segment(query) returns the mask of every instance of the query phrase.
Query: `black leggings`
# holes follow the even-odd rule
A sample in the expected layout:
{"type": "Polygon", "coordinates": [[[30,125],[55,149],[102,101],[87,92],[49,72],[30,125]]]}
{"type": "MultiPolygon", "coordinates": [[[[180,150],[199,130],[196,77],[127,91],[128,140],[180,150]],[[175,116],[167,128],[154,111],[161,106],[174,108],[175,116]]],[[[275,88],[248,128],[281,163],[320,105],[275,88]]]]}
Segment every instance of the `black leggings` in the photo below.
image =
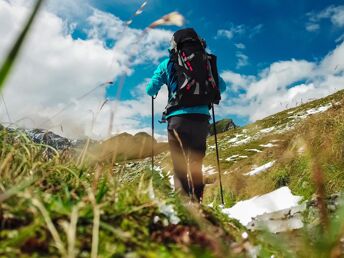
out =
{"type": "Polygon", "coordinates": [[[190,189],[187,176],[187,167],[189,164],[189,169],[192,176],[192,180],[195,194],[199,201],[202,197],[204,187],[202,169],[202,162],[205,155],[206,147],[206,140],[209,130],[209,116],[198,114],[191,114],[189,115],[183,115],[170,117],[168,120],[168,138],[174,169],[174,178],[176,189],[180,188],[180,184],[184,191],[188,194],[192,193],[192,189],[190,189]]]}

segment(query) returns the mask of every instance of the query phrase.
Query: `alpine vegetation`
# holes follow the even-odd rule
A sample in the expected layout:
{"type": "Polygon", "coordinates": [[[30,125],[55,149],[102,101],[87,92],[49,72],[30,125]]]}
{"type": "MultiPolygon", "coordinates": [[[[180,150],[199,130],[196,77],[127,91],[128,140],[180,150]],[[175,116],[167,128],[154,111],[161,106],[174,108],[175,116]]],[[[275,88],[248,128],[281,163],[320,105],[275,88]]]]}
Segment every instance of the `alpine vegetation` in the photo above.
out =
{"type": "MultiPolygon", "coordinates": [[[[190,19],[195,11],[202,12],[202,5],[183,14],[169,10],[163,15],[158,15],[152,20],[154,7],[168,10],[157,1],[144,1],[132,12],[133,3],[108,3],[112,12],[119,6],[132,14],[124,21],[97,8],[110,8],[99,3],[76,1],[47,2],[44,7],[40,0],[25,4],[20,1],[0,0],[0,4],[8,14],[16,8],[30,17],[16,30],[19,36],[6,39],[14,41],[5,54],[1,53],[0,86],[2,96],[1,109],[9,121],[0,124],[0,257],[287,257],[344,257],[344,221],[344,91],[336,88],[341,86],[343,73],[341,45],[315,64],[305,61],[279,62],[253,76],[222,70],[228,58],[209,42],[220,41],[217,46],[233,44],[233,57],[241,57],[230,65],[241,71],[255,61],[246,55],[252,46],[249,41],[270,28],[264,24],[252,25],[225,23],[212,36],[204,30],[213,24],[197,17],[194,29],[190,19]],[[26,117],[34,126],[23,125],[11,117],[12,107],[7,105],[7,92],[19,76],[16,69],[26,45],[35,39],[30,29],[40,13],[63,33],[64,44],[59,44],[58,49],[70,44],[75,48],[93,45],[91,59],[103,70],[102,62],[95,61],[104,54],[120,71],[112,80],[100,77],[96,87],[76,98],[63,102],[58,90],[68,91],[63,82],[55,92],[59,103],[57,109],[49,107],[48,100],[41,103],[43,110],[39,121],[26,117]],[[77,119],[67,115],[60,121],[57,117],[85,109],[81,101],[93,96],[89,110],[88,131],[78,137],[69,137],[65,130],[69,121],[75,125],[84,118],[82,114],[77,119]],[[282,105],[285,98],[313,92],[316,97],[292,106],[276,107],[276,101],[264,110],[258,110],[263,99],[260,90],[273,99],[280,97],[282,105]],[[137,75],[134,70],[141,66],[149,78],[137,87],[127,89],[137,75]],[[247,112],[257,118],[243,122],[239,116],[247,112]],[[160,111],[167,104],[158,123],[156,114],[160,111]],[[157,29],[168,24],[174,31],[157,29]],[[327,83],[331,83],[331,93],[325,90],[327,83]],[[129,96],[138,96],[139,100],[124,99],[129,96]],[[105,90],[105,98],[98,93],[99,89],[105,90]],[[125,125],[119,132],[116,128],[119,124],[125,125]],[[324,93],[321,97],[310,90],[324,93]],[[74,18],[65,20],[64,15],[74,18]],[[167,38],[172,40],[164,46],[167,38]]],[[[336,29],[342,28],[342,6],[332,5],[318,12],[310,11],[305,15],[307,33],[314,33],[326,24],[321,21],[328,19],[336,29]]],[[[47,55],[47,63],[56,70],[51,80],[63,80],[59,73],[58,58],[47,55]]],[[[263,3],[251,3],[255,11],[263,3]]],[[[223,3],[227,18],[229,3],[223,3]]],[[[207,13],[216,7],[207,4],[207,13]]],[[[271,3],[264,3],[264,8],[273,8],[271,3]]],[[[84,71],[84,81],[88,81],[89,75],[84,71]]],[[[26,85],[22,85],[23,94],[27,93],[26,85]]],[[[55,31],[40,30],[47,35],[55,31]]],[[[29,55],[33,66],[37,60],[29,55]]],[[[295,35],[289,34],[290,45],[295,35]]],[[[217,9],[217,14],[223,19],[221,10],[217,9]]],[[[50,78],[43,71],[40,76],[50,78]]],[[[34,101],[41,101],[32,94],[34,101]]],[[[73,78],[77,84],[81,78],[73,78]]],[[[239,4],[230,4],[233,9],[239,4]]]]}

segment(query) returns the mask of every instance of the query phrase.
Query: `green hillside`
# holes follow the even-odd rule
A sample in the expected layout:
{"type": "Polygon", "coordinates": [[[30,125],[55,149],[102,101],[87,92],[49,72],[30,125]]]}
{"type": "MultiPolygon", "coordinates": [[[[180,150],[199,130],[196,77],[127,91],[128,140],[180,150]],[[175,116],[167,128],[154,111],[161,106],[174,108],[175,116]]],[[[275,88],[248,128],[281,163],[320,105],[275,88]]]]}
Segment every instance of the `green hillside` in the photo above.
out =
{"type": "MultiPolygon", "coordinates": [[[[238,200],[269,192],[283,185],[288,185],[294,193],[309,198],[315,193],[315,188],[312,180],[314,168],[319,166],[324,176],[326,190],[328,194],[339,192],[344,186],[344,102],[344,91],[340,91],[328,97],[310,102],[292,109],[286,110],[258,121],[242,128],[227,132],[219,135],[219,142],[221,165],[223,171],[225,190],[227,194],[238,200]],[[274,166],[267,172],[254,177],[243,177],[242,175],[250,171],[254,165],[258,167],[271,161],[275,161],[274,166]]],[[[215,167],[216,162],[213,138],[209,138],[206,164],[215,167]]],[[[213,195],[214,191],[210,191],[209,198],[213,195]]]]}
{"type": "MultiPolygon", "coordinates": [[[[329,212],[326,205],[328,195],[341,192],[344,184],[344,90],[333,95],[276,114],[246,126],[223,133],[218,136],[225,201],[225,208],[252,197],[270,192],[283,186],[288,186],[293,194],[301,196],[306,200],[315,200],[316,204],[309,203],[303,215],[305,226],[301,229],[275,234],[264,231],[250,231],[237,221],[224,214],[220,203],[214,141],[212,136],[208,138],[208,149],[204,169],[207,183],[203,205],[198,205],[172,191],[170,182],[172,171],[169,153],[165,151],[156,156],[156,168],[151,172],[148,149],[142,159],[130,160],[117,159],[114,153],[109,154],[112,158],[98,159],[92,158],[95,152],[100,152],[103,148],[92,149],[86,144],[81,152],[70,150],[59,152],[45,145],[32,143],[24,134],[2,130],[0,134],[0,257],[257,257],[341,257],[343,253],[341,241],[343,234],[343,210],[336,207],[329,212]],[[269,168],[261,169],[267,163],[269,168]]],[[[148,148],[152,142],[135,143],[148,148]]],[[[140,139],[149,139],[144,135],[138,135],[140,139]]]]}

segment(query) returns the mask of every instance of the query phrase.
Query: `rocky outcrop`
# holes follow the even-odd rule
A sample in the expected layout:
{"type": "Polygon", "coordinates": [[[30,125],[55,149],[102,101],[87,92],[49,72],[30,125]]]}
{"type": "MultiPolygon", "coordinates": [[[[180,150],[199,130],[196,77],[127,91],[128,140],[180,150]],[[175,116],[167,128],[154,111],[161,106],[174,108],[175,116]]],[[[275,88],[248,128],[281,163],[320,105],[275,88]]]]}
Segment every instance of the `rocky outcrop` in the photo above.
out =
{"type": "Polygon", "coordinates": [[[57,150],[64,150],[70,148],[72,145],[72,141],[66,138],[60,136],[50,131],[46,131],[41,129],[25,129],[24,131],[25,133],[33,142],[50,146],[57,150]]]}
{"type": "Polygon", "coordinates": [[[69,148],[73,146],[74,145],[74,141],[58,135],[50,131],[47,131],[43,129],[32,129],[10,128],[0,127],[0,130],[4,129],[5,130],[12,133],[20,135],[20,134],[24,134],[25,135],[31,140],[35,143],[49,146],[57,150],[64,150],[69,148]]]}
{"type": "MultiPolygon", "coordinates": [[[[217,121],[215,124],[217,133],[222,133],[238,127],[233,121],[232,119],[224,119],[217,121]]],[[[210,124],[209,127],[209,134],[210,136],[214,135],[214,129],[213,124],[210,124]]]]}

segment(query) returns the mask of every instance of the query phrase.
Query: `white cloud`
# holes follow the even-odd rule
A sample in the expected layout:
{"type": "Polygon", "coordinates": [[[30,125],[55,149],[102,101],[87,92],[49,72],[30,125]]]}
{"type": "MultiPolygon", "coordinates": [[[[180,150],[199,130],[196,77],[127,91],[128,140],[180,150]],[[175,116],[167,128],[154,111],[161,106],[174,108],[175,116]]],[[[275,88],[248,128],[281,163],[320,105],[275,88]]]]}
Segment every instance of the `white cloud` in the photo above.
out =
{"type": "Polygon", "coordinates": [[[275,62],[255,76],[240,75],[231,71],[225,71],[220,74],[230,86],[224,97],[225,100],[219,105],[220,113],[224,116],[232,114],[249,117],[250,121],[254,121],[283,110],[287,107],[291,107],[301,103],[304,103],[312,99],[324,97],[339,90],[344,88],[344,42],[339,45],[318,63],[301,60],[295,60],[275,62]],[[229,91],[237,91],[239,88],[246,92],[235,98],[233,96],[229,97],[229,91]]]}
{"type": "Polygon", "coordinates": [[[233,38],[234,34],[234,32],[230,30],[221,29],[217,31],[217,36],[216,36],[217,38],[222,37],[224,37],[230,40],[233,38]]]}
{"type": "Polygon", "coordinates": [[[237,69],[248,65],[249,63],[248,58],[249,57],[241,52],[237,52],[236,54],[237,60],[238,58],[236,66],[237,69]]]}
{"type": "Polygon", "coordinates": [[[252,38],[256,35],[262,32],[264,26],[262,25],[264,24],[259,24],[257,25],[251,29],[249,29],[249,37],[252,38]]]}
{"type": "Polygon", "coordinates": [[[235,47],[239,49],[244,49],[247,47],[242,43],[238,43],[234,45],[236,46],[235,47]]]}
{"type": "Polygon", "coordinates": [[[320,29],[320,25],[315,23],[308,23],[306,26],[306,30],[311,32],[318,31],[320,29]]]}
{"type": "Polygon", "coordinates": [[[340,43],[340,42],[344,41],[344,32],[342,35],[338,37],[335,41],[336,43],[340,43]]]}
{"type": "Polygon", "coordinates": [[[230,40],[234,37],[237,36],[241,36],[247,34],[249,38],[253,38],[253,37],[261,32],[263,28],[263,24],[259,24],[253,27],[254,28],[244,25],[245,24],[238,25],[230,24],[228,27],[228,28],[219,29],[215,38],[217,39],[223,37],[224,37],[230,40]]]}
{"type": "Polygon", "coordinates": [[[215,38],[219,38],[224,37],[230,40],[236,35],[241,35],[245,33],[246,31],[246,27],[243,25],[237,25],[231,24],[228,29],[219,29],[215,38]]]}
{"type": "Polygon", "coordinates": [[[239,89],[243,89],[253,81],[255,80],[255,77],[253,76],[249,76],[241,75],[241,74],[230,71],[225,71],[221,73],[221,77],[223,78],[225,82],[229,83],[231,87],[230,88],[231,91],[238,91],[239,89]]]}
{"type": "Polygon", "coordinates": [[[344,25],[344,5],[340,5],[342,6],[331,6],[325,10],[323,14],[324,18],[330,17],[332,23],[337,26],[339,27],[343,27],[344,25]]]}
{"type": "Polygon", "coordinates": [[[305,79],[312,73],[314,65],[312,63],[305,61],[300,61],[293,60],[289,61],[276,62],[270,65],[270,67],[262,71],[260,75],[260,79],[250,85],[247,96],[250,98],[256,97],[262,95],[266,96],[274,94],[276,90],[279,90],[295,82],[305,79]]]}
{"type": "MultiPolygon", "coordinates": [[[[87,134],[102,137],[106,136],[108,130],[110,109],[116,109],[116,114],[114,122],[114,131],[118,132],[126,130],[133,132],[142,128],[140,116],[148,115],[150,111],[150,98],[131,102],[112,103],[113,107],[107,104],[97,116],[95,125],[92,131],[92,112],[96,113],[103,100],[103,88],[97,89],[90,95],[81,100],[77,98],[100,83],[110,81],[124,74],[130,74],[137,64],[148,62],[156,62],[163,56],[168,54],[166,47],[169,43],[171,32],[164,30],[151,30],[140,38],[140,49],[136,46],[137,36],[142,34],[141,30],[128,29],[123,33],[123,22],[115,16],[92,9],[86,20],[81,16],[89,37],[85,40],[76,40],[71,37],[71,31],[66,30],[66,20],[53,13],[57,6],[48,6],[48,9],[42,10],[31,32],[19,59],[5,87],[4,96],[13,121],[19,121],[18,126],[37,127],[52,129],[58,133],[71,137],[81,137],[87,134]],[[104,37],[113,37],[116,41],[114,48],[110,49],[104,45],[104,37]],[[48,119],[69,104],[73,103],[67,111],[50,120],[48,119]],[[121,37],[116,32],[125,36],[121,37]],[[61,124],[63,128],[63,134],[61,130],[61,124]]],[[[26,5],[23,5],[23,1],[10,1],[0,0],[0,59],[4,57],[9,46],[14,39],[28,14],[26,5]]],[[[8,121],[3,105],[0,105],[0,122],[8,121]]]]}
{"type": "MultiPolygon", "coordinates": [[[[256,35],[262,31],[263,25],[259,24],[252,28],[242,24],[240,25],[236,25],[232,24],[226,29],[219,29],[217,32],[217,36],[216,34],[215,39],[225,38],[229,40],[233,40],[232,39],[237,37],[241,37],[245,34],[248,38],[252,38],[256,35]]],[[[234,43],[235,48],[236,47],[238,51],[236,51],[235,55],[237,59],[236,68],[238,69],[245,66],[249,65],[248,56],[243,53],[243,50],[247,47],[242,43],[234,43]]]]}
{"type": "Polygon", "coordinates": [[[336,6],[332,5],[317,13],[312,12],[307,14],[309,16],[309,20],[306,25],[306,29],[309,31],[316,31],[320,29],[320,24],[321,20],[328,19],[332,22],[332,24],[340,28],[344,26],[344,5],[342,5],[336,6]]]}

